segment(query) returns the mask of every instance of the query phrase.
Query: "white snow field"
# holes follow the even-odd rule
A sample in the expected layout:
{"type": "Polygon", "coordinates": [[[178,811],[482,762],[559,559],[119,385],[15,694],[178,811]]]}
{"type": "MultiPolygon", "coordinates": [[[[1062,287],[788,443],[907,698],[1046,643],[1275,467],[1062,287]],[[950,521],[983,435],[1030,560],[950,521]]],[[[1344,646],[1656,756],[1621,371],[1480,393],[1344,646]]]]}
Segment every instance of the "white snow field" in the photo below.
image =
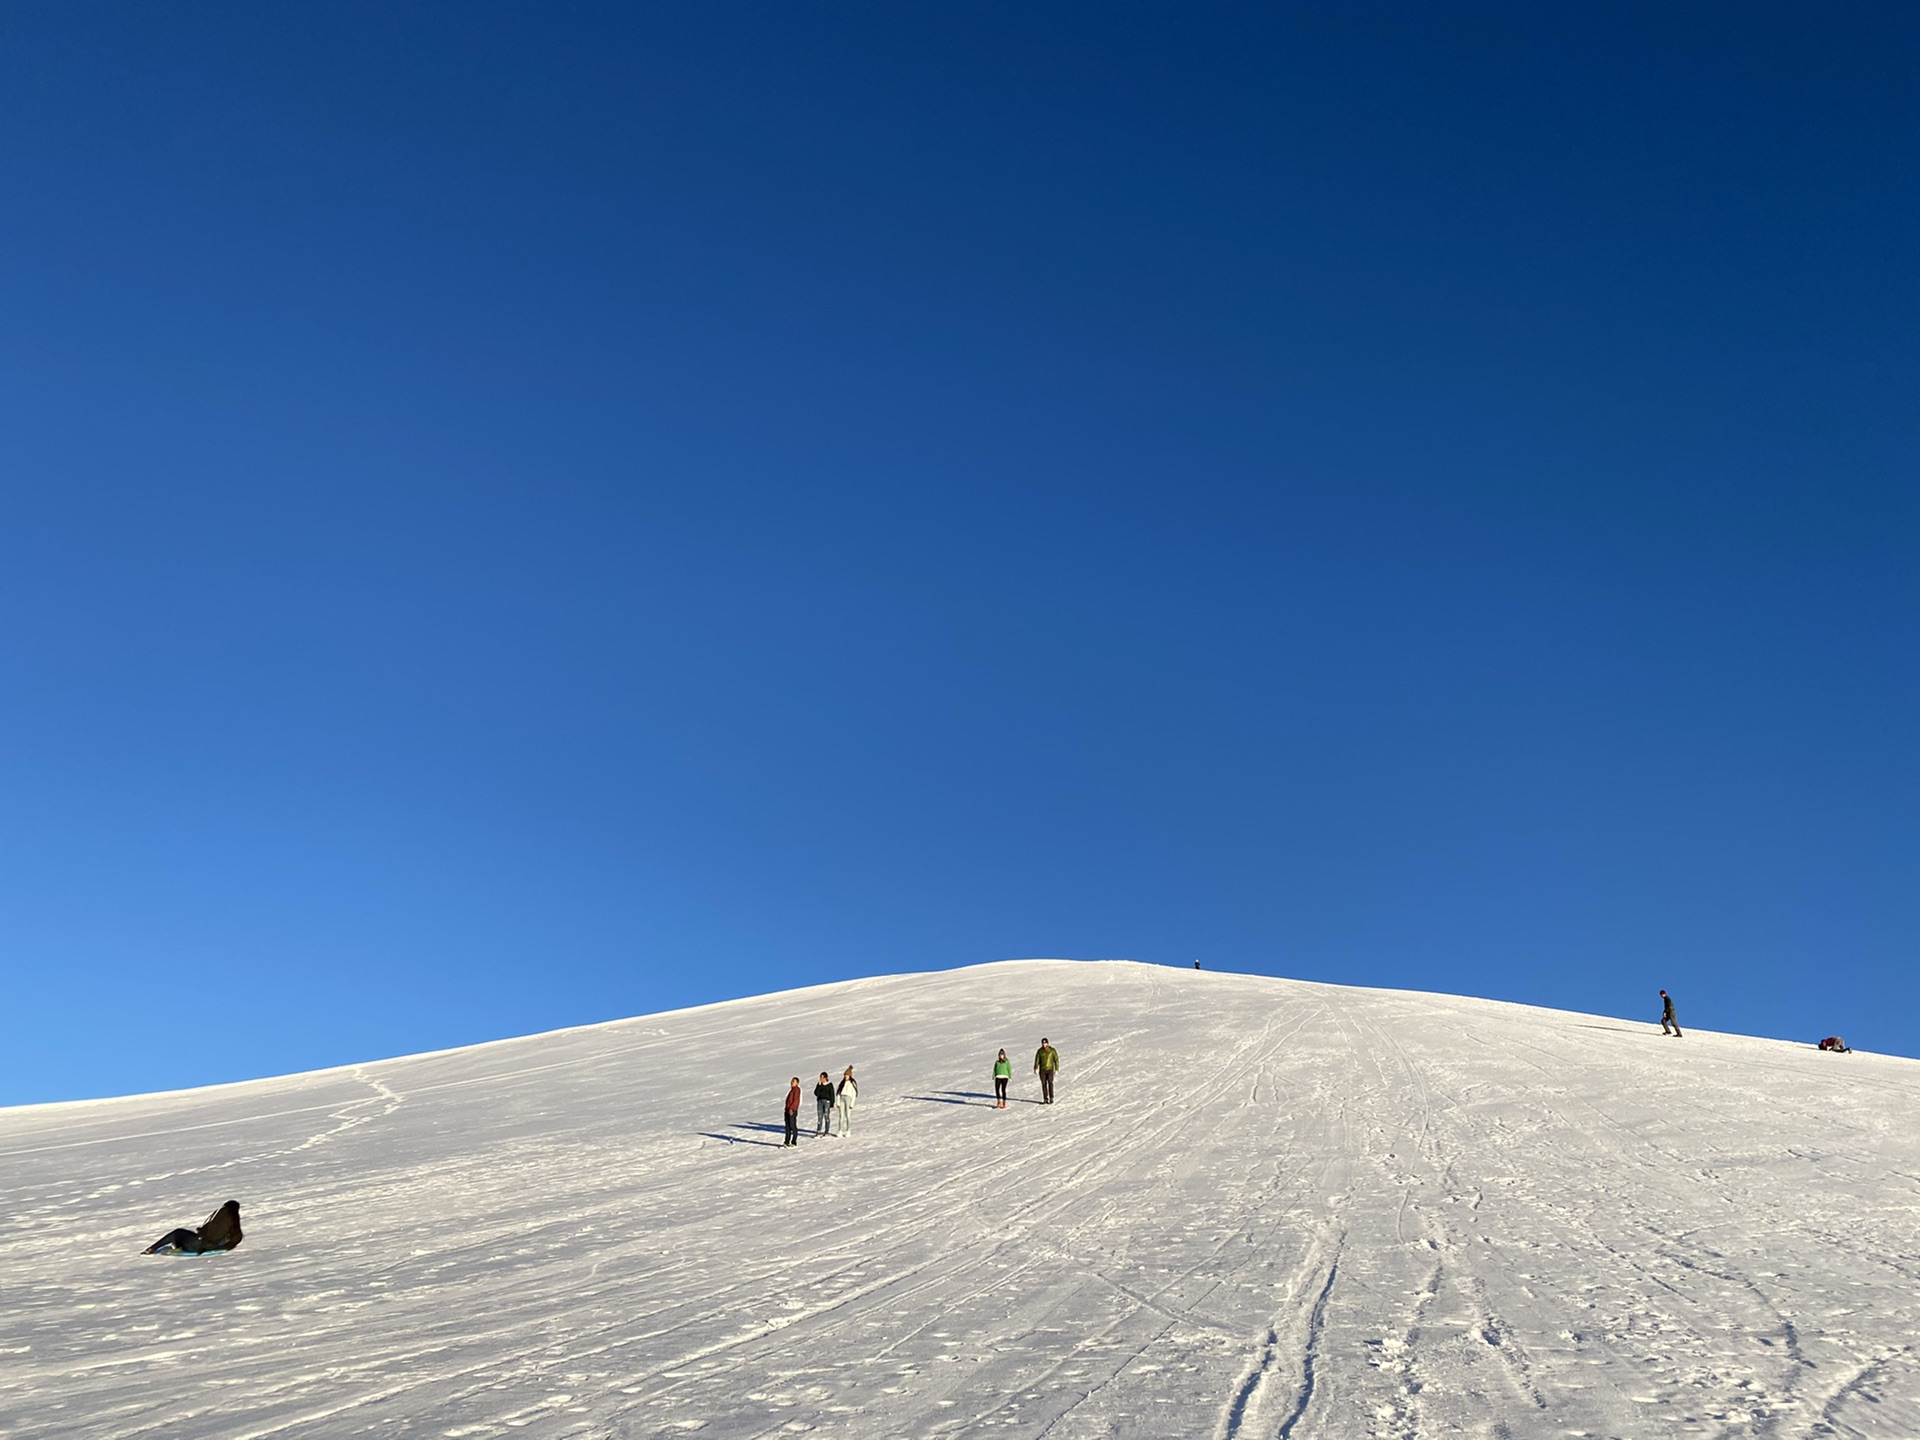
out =
{"type": "Polygon", "coordinates": [[[1465,999],[1105,962],[1034,961],[843,983],[426,1056],[183,1093],[0,1111],[0,1434],[36,1437],[870,1437],[1599,1437],[1920,1435],[1920,1062],[1746,1038],[1465,999]],[[814,1140],[809,1093],[799,1150],[779,1147],[784,1084],[851,1063],[864,1084],[851,1136],[814,1140]],[[173,1225],[196,1225],[227,1197],[242,1201],[246,1243],[229,1255],[163,1259],[138,1252],[173,1225]],[[1030,1062],[1043,1033],[1063,1054],[1058,1105],[1040,1107],[1030,1062]],[[988,1068],[999,1045],[1015,1060],[1014,1104],[993,1109],[988,1068]]]}

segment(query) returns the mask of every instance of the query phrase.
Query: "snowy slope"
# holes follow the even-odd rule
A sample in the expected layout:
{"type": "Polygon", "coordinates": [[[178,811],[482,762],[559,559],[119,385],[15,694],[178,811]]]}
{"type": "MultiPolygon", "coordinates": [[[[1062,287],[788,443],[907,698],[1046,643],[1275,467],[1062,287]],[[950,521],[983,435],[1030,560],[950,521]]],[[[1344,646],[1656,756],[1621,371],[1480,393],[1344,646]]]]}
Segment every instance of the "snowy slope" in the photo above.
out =
{"type": "Polygon", "coordinates": [[[1692,1031],[1676,1042],[1653,1026],[1470,1000],[1108,963],[1022,962],[829,986],[453,1052],[190,1093],[0,1111],[0,1433],[31,1437],[654,1436],[1364,1437],[1369,1436],[1920,1436],[1920,1063],[1692,1031]],[[852,1063],[866,1085],[852,1136],[778,1148],[784,1081],[852,1063]],[[231,1197],[243,1201],[247,1243],[226,1257],[143,1259],[141,1246],[231,1197]],[[1062,1050],[1061,1104],[1043,1109],[1027,1068],[1042,1032],[1062,1050]],[[990,1108],[988,1066],[1001,1044],[1016,1060],[1015,1105],[990,1108]]]}

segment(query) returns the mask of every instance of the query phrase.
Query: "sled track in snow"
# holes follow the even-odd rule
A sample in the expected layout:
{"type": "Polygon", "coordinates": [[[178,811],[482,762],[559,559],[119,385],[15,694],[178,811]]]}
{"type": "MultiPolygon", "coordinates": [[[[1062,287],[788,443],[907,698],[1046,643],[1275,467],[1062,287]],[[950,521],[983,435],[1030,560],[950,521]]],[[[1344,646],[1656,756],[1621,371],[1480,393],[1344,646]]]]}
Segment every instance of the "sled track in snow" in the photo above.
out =
{"type": "Polygon", "coordinates": [[[1320,1344],[1324,1332],[1326,1305],[1338,1277],[1339,1263],[1337,1255],[1328,1266],[1326,1278],[1315,1299],[1308,1317],[1306,1339],[1301,1362],[1301,1380],[1294,1404],[1280,1424],[1277,1432],[1278,1440],[1288,1440],[1312,1403],[1315,1387],[1315,1370],[1320,1344]]]}

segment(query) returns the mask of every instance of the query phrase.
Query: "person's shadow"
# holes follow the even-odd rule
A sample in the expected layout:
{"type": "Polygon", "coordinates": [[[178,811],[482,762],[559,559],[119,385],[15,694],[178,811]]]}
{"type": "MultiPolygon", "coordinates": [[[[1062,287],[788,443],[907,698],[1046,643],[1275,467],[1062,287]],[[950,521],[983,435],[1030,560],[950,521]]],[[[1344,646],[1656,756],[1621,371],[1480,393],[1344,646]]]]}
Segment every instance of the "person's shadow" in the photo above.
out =
{"type": "MultiPolygon", "coordinates": [[[[922,1095],[911,1095],[903,1097],[912,1100],[957,1105],[969,1105],[979,1101],[985,1108],[996,1108],[995,1096],[984,1092],[956,1091],[951,1090],[922,1095]]],[[[1010,1097],[1008,1103],[1041,1103],[1022,1097],[1010,1097]]]]}
{"type": "MultiPolygon", "coordinates": [[[[750,1144],[782,1148],[783,1142],[778,1142],[722,1132],[698,1132],[705,1138],[711,1138],[724,1141],[730,1144],[750,1144]]],[[[739,1131],[752,1131],[781,1134],[784,1138],[785,1131],[783,1126],[759,1122],[736,1122],[727,1129],[739,1131]]]]}

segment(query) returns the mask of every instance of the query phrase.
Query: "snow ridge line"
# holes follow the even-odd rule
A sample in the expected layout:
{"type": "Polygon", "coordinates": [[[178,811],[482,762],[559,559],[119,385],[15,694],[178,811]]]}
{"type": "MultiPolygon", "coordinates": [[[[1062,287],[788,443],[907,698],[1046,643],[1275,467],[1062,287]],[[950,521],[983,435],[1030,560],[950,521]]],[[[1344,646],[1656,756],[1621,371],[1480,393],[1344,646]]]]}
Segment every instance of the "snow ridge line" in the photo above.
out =
{"type": "Polygon", "coordinates": [[[330,1141],[342,1134],[377,1119],[383,1119],[393,1114],[404,1102],[404,1097],[369,1072],[357,1066],[352,1073],[354,1078],[374,1091],[374,1096],[347,1104],[329,1113],[328,1118],[340,1123],[312,1136],[282,1153],[285,1157],[297,1154],[330,1141]],[[358,1113],[381,1101],[385,1101],[385,1108],[377,1114],[358,1113]]]}
{"type": "MultiPolygon", "coordinates": [[[[326,1109],[326,1118],[336,1123],[286,1148],[234,1155],[227,1159],[177,1170],[149,1173],[121,1181],[114,1188],[135,1189],[147,1185],[186,1179],[243,1166],[287,1159],[329,1142],[345,1133],[376,1120],[386,1119],[402,1107],[407,1097],[361,1067],[353,1067],[352,1077],[375,1092],[370,1096],[332,1107],[312,1106],[268,1114],[269,1119],[326,1109]],[[383,1102],[385,1107],[376,1113],[360,1113],[383,1102]]],[[[152,1132],[157,1137],[234,1124],[254,1123],[250,1117],[235,1121],[222,1121],[152,1132]]],[[[0,1154],[0,1160],[35,1152],[24,1150],[0,1154]]],[[[40,1147],[44,1150],[73,1148],[65,1145],[40,1147]]],[[[97,1143],[85,1140],[74,1145],[97,1143]]]]}
{"type": "Polygon", "coordinates": [[[1276,1440],[1288,1440],[1312,1400],[1316,1385],[1315,1368],[1320,1343],[1324,1330],[1326,1304],[1336,1281],[1339,1265],[1339,1246],[1309,1316],[1307,1338],[1303,1356],[1301,1386],[1293,1408],[1276,1433],[1276,1440]]]}

